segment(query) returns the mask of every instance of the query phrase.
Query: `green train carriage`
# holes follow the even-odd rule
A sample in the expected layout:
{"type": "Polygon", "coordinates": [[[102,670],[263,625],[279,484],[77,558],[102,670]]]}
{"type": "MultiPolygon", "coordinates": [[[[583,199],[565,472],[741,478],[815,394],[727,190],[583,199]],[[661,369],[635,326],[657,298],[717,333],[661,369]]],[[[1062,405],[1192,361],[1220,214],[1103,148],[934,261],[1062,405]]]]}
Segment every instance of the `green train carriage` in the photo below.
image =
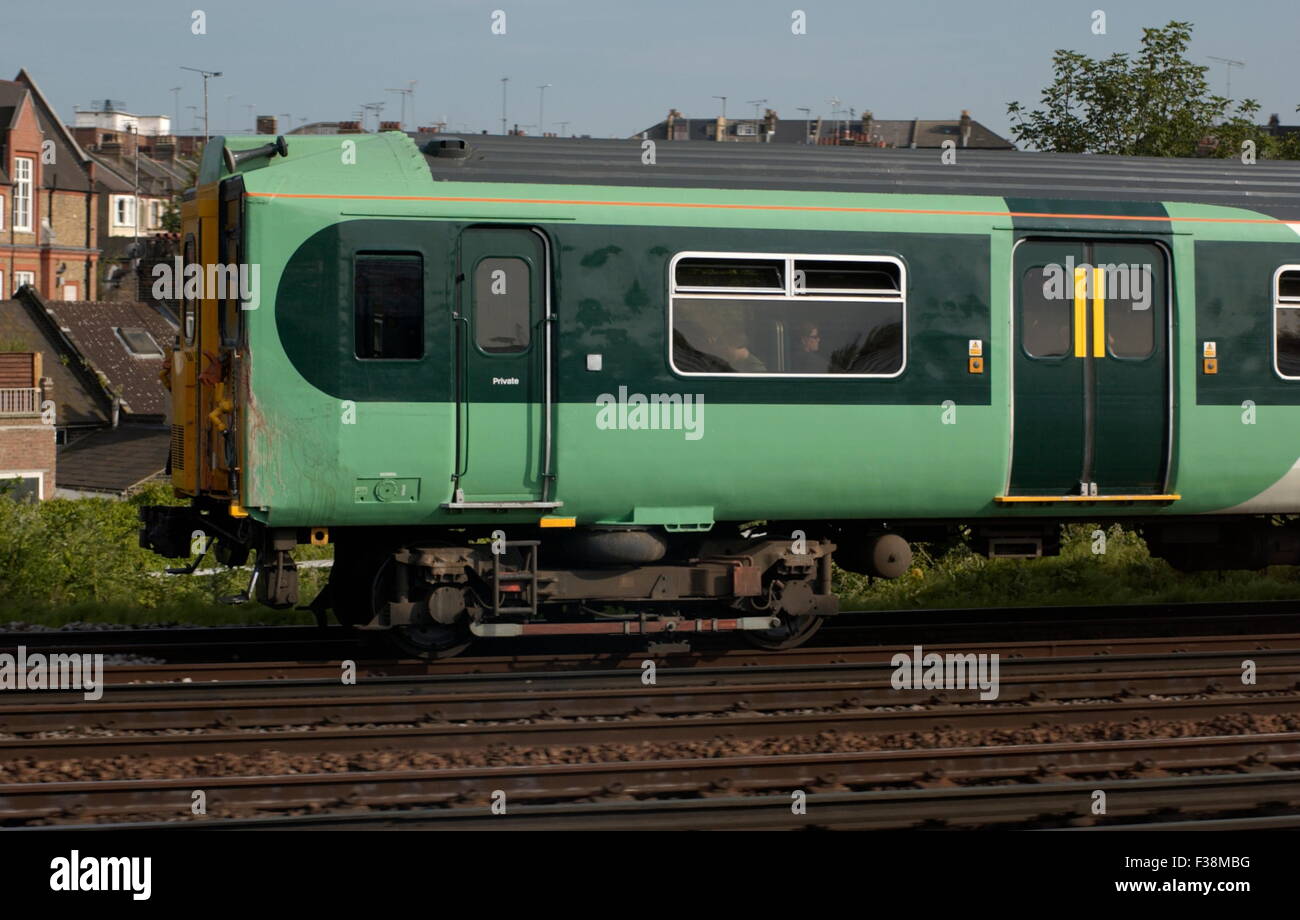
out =
{"type": "Polygon", "coordinates": [[[1182,567],[1251,567],[1300,559],[1298,534],[1269,516],[1300,513],[1300,209],[1287,203],[1294,164],[1260,164],[1247,194],[1227,164],[964,152],[954,168],[926,152],[662,143],[655,166],[642,164],[639,143],[390,135],[297,138],[269,146],[248,137],[214,141],[184,212],[188,262],[256,265],[260,284],[255,299],[208,288],[184,302],[183,332],[170,362],[174,407],[172,481],[191,506],[143,510],[142,546],[184,557],[195,529],[214,536],[219,559],[236,564],[255,551],[258,597],[272,604],[297,602],[291,547],[308,540],[336,545],[330,588],[314,605],[359,628],[389,629],[410,651],[452,653],[474,636],[609,632],[633,635],[738,629],[763,646],[796,645],[838,608],[830,589],[830,561],[889,578],[906,568],[909,541],[968,525],[991,556],[1053,553],[1062,521],[1123,520],[1141,524],[1154,550],[1182,567]]]}

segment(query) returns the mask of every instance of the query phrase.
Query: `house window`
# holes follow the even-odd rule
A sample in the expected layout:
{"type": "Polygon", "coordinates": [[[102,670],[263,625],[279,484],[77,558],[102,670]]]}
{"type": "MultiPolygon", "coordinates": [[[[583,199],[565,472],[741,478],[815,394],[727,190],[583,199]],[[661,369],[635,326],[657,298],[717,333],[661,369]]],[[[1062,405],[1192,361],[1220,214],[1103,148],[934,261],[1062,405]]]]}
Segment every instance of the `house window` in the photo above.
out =
{"type": "Polygon", "coordinates": [[[28,271],[14,271],[14,294],[17,294],[18,290],[25,285],[31,285],[35,288],[35,273],[28,271]]]}
{"type": "Polygon", "coordinates": [[[113,218],[114,226],[121,227],[129,227],[134,226],[134,220],[135,200],[133,196],[113,196],[113,218]]]}
{"type": "MultiPolygon", "coordinates": [[[[5,197],[6,196],[0,195],[0,230],[4,230],[5,226],[5,216],[6,212],[5,205],[6,204],[5,197]]],[[[3,290],[2,286],[0,286],[0,290],[3,290]]]]}
{"type": "Polygon", "coordinates": [[[0,471],[0,498],[40,500],[44,498],[43,489],[44,473],[37,471],[18,471],[12,472],[0,471]]]}
{"type": "Polygon", "coordinates": [[[894,377],[902,372],[905,361],[905,267],[895,257],[710,253],[681,253],[671,263],[670,364],[679,375],[894,377]]]}
{"type": "Polygon", "coordinates": [[[418,254],[396,253],[358,254],[355,271],[354,305],[355,315],[355,354],[359,359],[418,359],[424,355],[424,309],[422,257],[418,254]]]}
{"type": "Polygon", "coordinates": [[[1275,370],[1281,376],[1288,379],[1300,379],[1300,265],[1284,265],[1275,272],[1273,287],[1274,339],[1275,347],[1275,370]]]}
{"type": "Polygon", "coordinates": [[[149,201],[149,225],[150,229],[160,229],[162,225],[163,202],[157,199],[149,201]]]}
{"type": "Polygon", "coordinates": [[[153,337],[147,330],[139,327],[114,327],[114,331],[123,345],[133,357],[144,358],[161,358],[164,353],[153,337]]]}
{"type": "Polygon", "coordinates": [[[29,158],[14,158],[13,203],[13,230],[27,232],[32,232],[32,190],[33,160],[29,158]]]}

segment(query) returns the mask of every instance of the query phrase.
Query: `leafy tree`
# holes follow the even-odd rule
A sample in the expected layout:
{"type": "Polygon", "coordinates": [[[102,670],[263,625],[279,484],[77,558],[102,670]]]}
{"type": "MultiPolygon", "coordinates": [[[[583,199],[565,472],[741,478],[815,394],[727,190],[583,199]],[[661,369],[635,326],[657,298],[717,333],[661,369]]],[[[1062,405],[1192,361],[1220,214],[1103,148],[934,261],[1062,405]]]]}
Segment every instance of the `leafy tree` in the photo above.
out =
{"type": "Polygon", "coordinates": [[[1144,156],[1193,156],[1206,153],[1222,156],[1239,156],[1244,140],[1255,141],[1257,158],[1300,157],[1300,137],[1275,138],[1255,124],[1259,103],[1245,98],[1229,116],[1230,99],[1211,93],[1206,77],[1209,67],[1193,63],[1186,55],[1193,28],[1190,22],[1172,21],[1163,28],[1144,28],[1141,49],[1134,57],[1119,52],[1101,60],[1060,48],[1053,56],[1054,81],[1041,92],[1041,107],[1031,111],[1019,102],[1010,102],[1007,111],[1015,120],[1011,129],[1019,143],[1041,151],[1144,156]]]}

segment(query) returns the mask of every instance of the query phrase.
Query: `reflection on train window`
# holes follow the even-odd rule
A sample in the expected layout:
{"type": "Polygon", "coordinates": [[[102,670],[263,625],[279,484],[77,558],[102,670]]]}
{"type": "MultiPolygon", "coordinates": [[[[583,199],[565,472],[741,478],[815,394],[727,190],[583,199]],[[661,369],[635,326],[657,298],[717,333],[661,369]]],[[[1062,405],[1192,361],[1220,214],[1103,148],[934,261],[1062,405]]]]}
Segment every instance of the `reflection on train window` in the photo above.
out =
{"type": "Polygon", "coordinates": [[[1061,357],[1071,353],[1071,323],[1073,307],[1073,298],[1047,297],[1045,267],[1037,266],[1028,269],[1023,276],[1021,321],[1023,325],[1022,338],[1023,348],[1029,356],[1038,358],[1061,357]]]}
{"type": "Polygon", "coordinates": [[[795,293],[824,294],[857,293],[895,293],[900,291],[900,267],[893,263],[852,262],[821,260],[795,260],[795,293]]]}
{"type": "Polygon", "coordinates": [[[357,255],[355,271],[355,352],[357,357],[365,359],[418,359],[424,355],[424,310],[422,257],[417,254],[377,253],[357,255]]]}
{"type": "Polygon", "coordinates": [[[1300,378],[1300,307],[1280,307],[1275,310],[1276,324],[1276,348],[1277,370],[1283,376],[1300,378]]]}
{"type": "Polygon", "coordinates": [[[488,353],[503,354],[523,352],[528,348],[530,341],[530,269],[527,262],[518,258],[486,258],[479,262],[474,272],[474,310],[475,340],[479,348],[488,353]]]}
{"type": "Polygon", "coordinates": [[[1300,301],[1300,268],[1281,271],[1278,277],[1278,288],[1276,293],[1278,301],[1300,301]]]}
{"type": "Polygon", "coordinates": [[[673,321],[673,363],[680,372],[693,373],[893,375],[901,369],[903,360],[902,303],[852,303],[819,301],[755,300],[681,298],[675,301],[673,321]]]}
{"type": "Polygon", "coordinates": [[[674,264],[672,283],[670,362],[677,373],[803,376],[896,376],[905,364],[904,269],[894,258],[857,256],[741,255],[702,253],[680,257],[674,264]]]}
{"type": "MultiPolygon", "coordinates": [[[[1109,286],[1105,303],[1105,332],[1108,350],[1112,356],[1122,358],[1146,358],[1153,353],[1155,346],[1155,315],[1164,293],[1154,288],[1151,272],[1147,272],[1146,294],[1141,299],[1130,296],[1109,297],[1109,286]]],[[[1118,293],[1123,294],[1122,284],[1118,293]]]]}
{"type": "Polygon", "coordinates": [[[1284,266],[1275,273],[1274,308],[1275,341],[1275,371],[1281,376],[1292,379],[1300,379],[1300,266],[1284,266]]]}
{"type": "Polygon", "coordinates": [[[677,264],[675,275],[676,289],[684,291],[699,291],[718,290],[727,292],[754,291],[783,293],[785,289],[784,261],[776,259],[743,259],[698,257],[681,259],[677,264]]]}

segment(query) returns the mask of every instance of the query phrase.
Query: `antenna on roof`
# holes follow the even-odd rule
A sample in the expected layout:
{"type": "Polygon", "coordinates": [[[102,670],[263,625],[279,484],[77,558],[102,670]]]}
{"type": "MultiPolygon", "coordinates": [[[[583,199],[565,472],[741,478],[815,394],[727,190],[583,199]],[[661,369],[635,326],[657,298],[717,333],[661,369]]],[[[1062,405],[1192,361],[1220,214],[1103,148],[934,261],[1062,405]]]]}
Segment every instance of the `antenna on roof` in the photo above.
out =
{"type": "Polygon", "coordinates": [[[1231,92],[1231,72],[1233,67],[1244,68],[1245,62],[1221,57],[1211,56],[1207,56],[1212,60],[1225,64],[1227,84],[1226,85],[1226,95],[1228,99],[1232,99],[1231,92]]]}
{"type": "Polygon", "coordinates": [[[101,100],[92,100],[92,111],[108,113],[122,111],[125,107],[126,103],[122,100],[106,99],[101,100]]]}

